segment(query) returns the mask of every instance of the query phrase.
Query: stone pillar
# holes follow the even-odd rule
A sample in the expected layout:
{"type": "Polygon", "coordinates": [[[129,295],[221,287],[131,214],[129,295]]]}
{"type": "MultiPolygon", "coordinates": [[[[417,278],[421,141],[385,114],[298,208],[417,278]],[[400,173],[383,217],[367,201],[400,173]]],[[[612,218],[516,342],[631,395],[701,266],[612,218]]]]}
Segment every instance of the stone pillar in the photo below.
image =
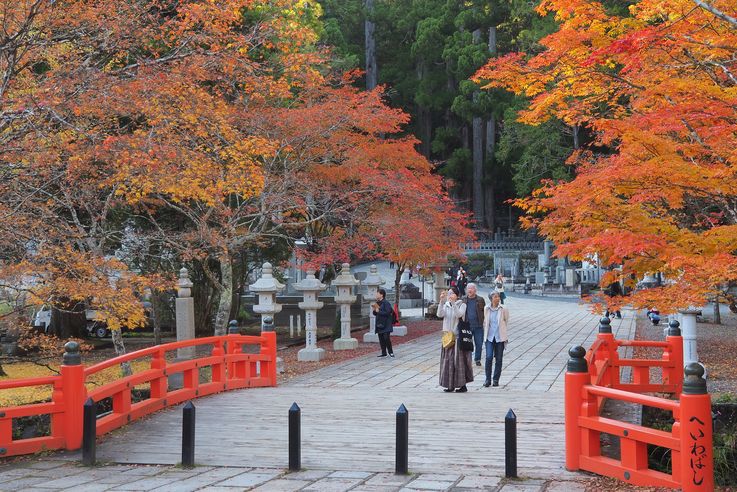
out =
{"type": "MultiPolygon", "coordinates": [[[[275,314],[281,312],[282,306],[276,302],[276,294],[286,287],[273,277],[273,267],[271,263],[265,262],[262,267],[262,276],[254,283],[249,286],[250,291],[258,295],[258,303],[253,306],[254,312],[261,315],[261,331],[275,331],[273,322],[275,314]],[[266,324],[267,320],[272,320],[267,330],[266,324]]],[[[284,373],[284,367],[283,360],[277,356],[277,372],[284,373]]]]}
{"type": "MultiPolygon", "coordinates": [[[[180,269],[180,276],[177,287],[177,298],[175,302],[176,322],[176,329],[177,341],[190,340],[195,338],[194,300],[191,291],[193,284],[190,279],[187,268],[180,269]]],[[[195,357],[195,347],[177,348],[177,360],[187,360],[195,357]]]]}
{"type": "Polygon", "coordinates": [[[697,363],[699,362],[697,350],[696,329],[696,316],[699,311],[698,309],[691,307],[691,308],[680,311],[680,325],[683,341],[684,366],[690,363],[697,363]]]}
{"type": "Polygon", "coordinates": [[[434,295],[433,302],[437,305],[440,301],[440,296],[442,292],[448,289],[445,282],[445,273],[442,271],[434,271],[433,274],[433,281],[435,285],[434,290],[434,295]]]}
{"type": "Polygon", "coordinates": [[[306,276],[299,282],[294,284],[293,288],[297,291],[303,292],[304,301],[299,303],[297,306],[305,311],[305,324],[306,328],[305,347],[298,352],[298,361],[319,361],[325,357],[325,350],[321,348],[317,347],[317,310],[323,308],[323,303],[317,300],[318,293],[327,287],[315,278],[315,270],[308,270],[306,276]]]}
{"type": "MultiPolygon", "coordinates": [[[[380,286],[385,284],[387,282],[378,274],[377,265],[371,265],[369,273],[364,281],[364,284],[367,288],[367,298],[370,305],[375,301],[375,293],[380,286]]],[[[376,332],[376,319],[373,310],[370,306],[369,311],[370,327],[368,332],[364,334],[363,339],[364,343],[378,343],[379,341],[376,332]]]]}
{"type": "MultiPolygon", "coordinates": [[[[183,267],[179,273],[180,277],[177,286],[177,297],[175,303],[175,317],[177,341],[189,340],[195,338],[194,310],[194,301],[191,291],[193,284],[189,277],[188,270],[183,267]]],[[[195,358],[196,354],[196,347],[186,347],[177,349],[175,360],[176,362],[195,358]]],[[[168,385],[170,390],[183,388],[183,373],[171,373],[168,378],[168,385]]]]}
{"type": "Polygon", "coordinates": [[[356,339],[351,337],[351,328],[350,305],[356,301],[356,296],[351,295],[351,289],[359,282],[350,274],[350,265],[343,262],[341,272],[332,283],[337,289],[337,293],[335,297],[335,301],[340,310],[341,337],[334,341],[334,350],[351,350],[357,348],[358,342],[356,339]]]}

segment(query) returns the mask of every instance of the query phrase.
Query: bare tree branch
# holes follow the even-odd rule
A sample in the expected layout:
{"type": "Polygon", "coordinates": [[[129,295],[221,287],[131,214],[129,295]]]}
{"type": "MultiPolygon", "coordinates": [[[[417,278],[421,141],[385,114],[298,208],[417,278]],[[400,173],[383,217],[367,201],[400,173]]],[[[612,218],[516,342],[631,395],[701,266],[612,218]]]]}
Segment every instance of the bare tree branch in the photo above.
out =
{"type": "Polygon", "coordinates": [[[708,11],[717,17],[731,24],[733,28],[737,29],[737,18],[732,17],[722,12],[716,8],[702,0],[693,0],[695,4],[704,9],[708,11]]]}

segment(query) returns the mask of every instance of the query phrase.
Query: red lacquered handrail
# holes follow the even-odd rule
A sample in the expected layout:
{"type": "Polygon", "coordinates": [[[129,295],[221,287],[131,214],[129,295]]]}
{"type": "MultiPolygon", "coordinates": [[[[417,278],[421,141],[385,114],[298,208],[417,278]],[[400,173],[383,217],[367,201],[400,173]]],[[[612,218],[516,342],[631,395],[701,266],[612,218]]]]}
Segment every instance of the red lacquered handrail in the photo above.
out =
{"type": "MultiPolygon", "coordinates": [[[[84,401],[90,396],[95,401],[111,398],[113,410],[97,419],[97,435],[103,434],[151,413],[187,400],[227,390],[264,386],[276,386],[276,332],[265,332],[258,336],[226,335],[174,342],[147,348],[119,356],[87,367],[69,362],[61,366],[60,375],[4,381],[0,382],[0,390],[47,385],[53,386],[51,402],[15,406],[0,409],[0,456],[10,456],[54,449],[79,449],[82,436],[82,409],[84,401]],[[90,377],[106,369],[150,356],[150,368],[88,390],[86,386],[90,377]],[[50,436],[13,440],[12,435],[12,419],[20,417],[50,415],[50,436]],[[166,353],[179,349],[212,345],[212,353],[182,361],[166,361],[166,353]],[[134,387],[149,384],[149,398],[135,403],[132,398],[134,387]],[[246,345],[260,345],[259,353],[245,355],[240,348],[246,345]],[[169,378],[174,374],[181,374],[181,387],[170,387],[169,378]],[[200,382],[201,368],[210,368],[210,381],[200,382]]],[[[68,360],[79,360],[78,353],[68,360]]]]}
{"type": "MultiPolygon", "coordinates": [[[[692,382],[688,393],[683,393],[683,337],[669,335],[665,341],[616,340],[610,330],[602,329],[588,352],[582,347],[572,349],[566,379],[565,400],[566,468],[572,471],[581,469],[622,480],[632,485],[678,488],[690,492],[713,491],[713,471],[711,409],[710,396],[692,382]],[[662,409],[671,413],[674,420],[670,433],[599,416],[605,400],[613,400],[662,409]],[[648,462],[648,445],[656,445],[670,450],[671,472],[665,473],[650,469],[648,462]],[[622,359],[617,350],[621,347],[644,347],[663,348],[661,359],[622,359]],[[600,437],[603,432],[619,438],[620,450],[618,459],[602,456],[600,437]],[[621,383],[620,378],[620,367],[632,367],[633,383],[621,383]],[[650,382],[651,368],[662,368],[662,383],[650,382]],[[672,393],[677,399],[659,398],[644,393],[672,393]]],[[[609,320],[602,320],[605,329],[609,320]]]]}

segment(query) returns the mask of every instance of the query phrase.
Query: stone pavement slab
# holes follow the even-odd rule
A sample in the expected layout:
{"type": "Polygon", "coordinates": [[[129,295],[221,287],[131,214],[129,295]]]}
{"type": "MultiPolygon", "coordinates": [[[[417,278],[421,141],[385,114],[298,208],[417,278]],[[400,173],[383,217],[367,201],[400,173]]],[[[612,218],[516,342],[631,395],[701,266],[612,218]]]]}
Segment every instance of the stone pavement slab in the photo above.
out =
{"type": "Polygon", "coordinates": [[[208,491],[215,492],[255,491],[262,492],[283,492],[302,491],[329,492],[340,491],[363,492],[418,491],[449,491],[460,492],[473,490],[495,492],[562,491],[584,491],[585,479],[579,478],[575,481],[528,479],[510,480],[488,475],[474,475],[435,473],[400,475],[357,470],[350,472],[338,470],[305,470],[295,473],[288,473],[282,469],[223,467],[199,467],[184,469],[174,466],[147,467],[157,473],[150,475],[131,475],[124,468],[114,464],[104,464],[93,467],[83,467],[75,463],[53,459],[48,459],[59,472],[55,480],[49,480],[45,477],[20,476],[8,471],[19,470],[28,474],[38,470],[19,464],[7,466],[0,469],[0,478],[13,478],[0,484],[0,490],[7,491],[15,490],[53,492],[62,491],[85,491],[98,492],[128,490],[134,491],[147,490],[162,492],[208,491]],[[121,485],[118,481],[119,477],[133,479],[121,485]],[[100,477],[117,478],[111,482],[102,481],[100,477]],[[68,485],[85,481],[79,485],[68,485]]]}

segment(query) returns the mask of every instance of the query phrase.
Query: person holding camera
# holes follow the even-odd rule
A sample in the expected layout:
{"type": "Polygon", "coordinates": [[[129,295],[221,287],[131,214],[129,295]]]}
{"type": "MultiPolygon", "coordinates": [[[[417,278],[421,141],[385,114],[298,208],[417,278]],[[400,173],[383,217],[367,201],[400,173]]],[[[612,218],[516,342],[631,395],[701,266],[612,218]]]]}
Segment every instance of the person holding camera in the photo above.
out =
{"type": "Polygon", "coordinates": [[[387,353],[391,358],[395,357],[392,346],[390,335],[393,330],[394,311],[390,303],[385,299],[386,291],[380,288],[376,293],[376,302],[372,304],[373,313],[376,318],[375,328],[380,342],[381,353],[377,357],[386,357],[387,353]]]}
{"type": "Polygon", "coordinates": [[[458,326],[460,320],[466,315],[466,305],[460,298],[458,287],[454,286],[441,294],[437,312],[437,316],[443,319],[443,346],[441,350],[439,384],[443,387],[445,392],[467,392],[467,383],[473,381],[472,353],[473,345],[471,345],[471,350],[463,350],[457,340],[459,333],[458,326]],[[452,339],[454,343],[445,343],[446,339],[452,339]],[[453,334],[446,337],[446,333],[453,334]]]}

